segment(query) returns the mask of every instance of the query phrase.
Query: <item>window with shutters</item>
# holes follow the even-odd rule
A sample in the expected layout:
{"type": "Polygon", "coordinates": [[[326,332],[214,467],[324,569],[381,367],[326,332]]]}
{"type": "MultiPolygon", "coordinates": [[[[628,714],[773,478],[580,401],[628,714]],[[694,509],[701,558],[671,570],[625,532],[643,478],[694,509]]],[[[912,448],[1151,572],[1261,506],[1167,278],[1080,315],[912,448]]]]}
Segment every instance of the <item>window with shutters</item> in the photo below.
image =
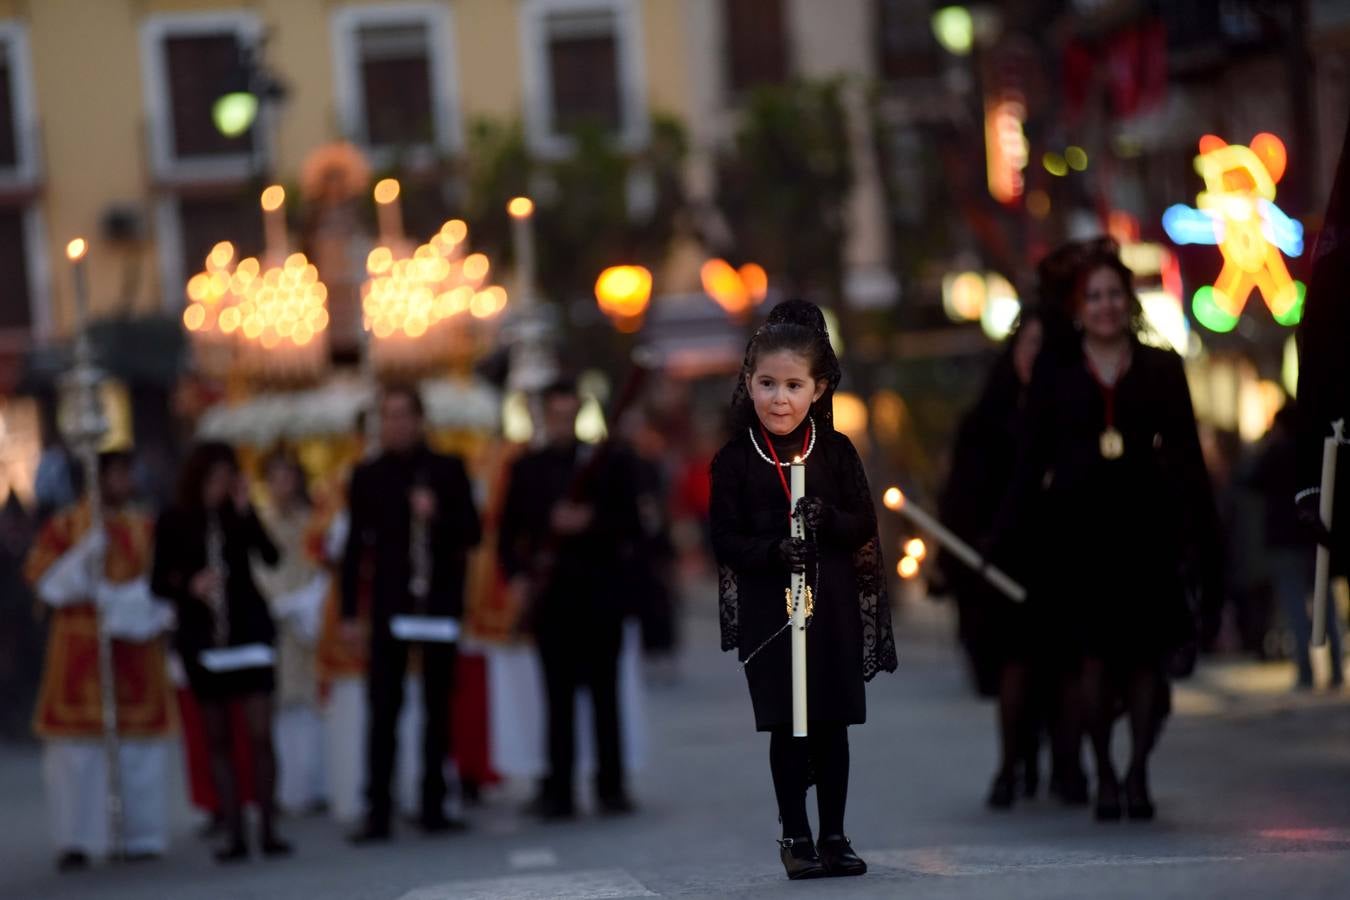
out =
{"type": "Polygon", "coordinates": [[[379,155],[396,150],[449,151],[460,143],[452,62],[454,50],[449,7],[434,3],[403,3],[390,5],[346,6],[332,13],[334,80],[343,128],[349,138],[379,155]]]}
{"type": "Polygon", "coordinates": [[[599,127],[634,150],[646,140],[648,121],[640,47],[640,4],[632,0],[522,0],[522,18],[528,133],[535,150],[547,153],[567,153],[571,137],[578,128],[599,127]]]}
{"type": "Polygon", "coordinates": [[[31,186],[38,176],[38,161],[32,79],[26,26],[18,22],[0,21],[0,185],[17,186],[31,186]]]}
{"type": "Polygon", "coordinates": [[[159,180],[170,182],[248,178],[265,163],[265,148],[256,143],[264,139],[256,122],[239,136],[226,136],[218,127],[213,113],[217,100],[227,93],[245,91],[248,86],[247,61],[260,45],[261,25],[252,14],[208,13],[152,16],[141,26],[144,81],[153,172],[159,180]]]}
{"type": "Polygon", "coordinates": [[[759,85],[784,83],[790,75],[788,30],[784,0],[723,0],[723,23],[726,52],[726,82],[729,94],[738,95],[759,85]]]}

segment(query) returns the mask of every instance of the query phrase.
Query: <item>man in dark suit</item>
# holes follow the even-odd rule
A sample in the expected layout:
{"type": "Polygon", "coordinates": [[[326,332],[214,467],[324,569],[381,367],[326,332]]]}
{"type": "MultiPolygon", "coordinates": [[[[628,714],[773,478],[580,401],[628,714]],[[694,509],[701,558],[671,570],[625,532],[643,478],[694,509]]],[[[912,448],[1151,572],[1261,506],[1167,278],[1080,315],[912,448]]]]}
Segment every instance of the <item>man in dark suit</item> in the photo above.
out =
{"type": "Polygon", "coordinates": [[[387,387],[380,397],[380,454],[354,470],[349,491],[350,530],[342,564],[341,594],[344,637],[353,641],[361,636],[356,619],[364,566],[368,566],[372,595],[369,645],[368,811],[364,827],[351,837],[357,843],[388,840],[391,832],[391,782],[395,756],[395,736],[410,644],[420,644],[425,714],[420,824],[426,832],[443,832],[455,826],[444,814],[446,783],[443,771],[450,742],[450,707],[459,620],[462,614],[467,552],[480,541],[481,527],[462,460],[432,452],[425,443],[423,404],[414,387],[387,387]]]}
{"type": "Polygon", "coordinates": [[[549,770],[538,805],[538,813],[552,820],[574,816],[574,706],[577,687],[587,687],[594,709],[598,804],[603,813],[624,813],[632,809],[625,782],[618,703],[618,663],[626,605],[621,572],[641,533],[635,487],[627,457],[607,443],[595,448],[580,444],[574,435],[579,403],[574,384],[562,380],[544,391],[542,417],[545,445],[520,457],[512,466],[499,536],[499,557],[534,634],[545,677],[548,702],[549,770]]]}

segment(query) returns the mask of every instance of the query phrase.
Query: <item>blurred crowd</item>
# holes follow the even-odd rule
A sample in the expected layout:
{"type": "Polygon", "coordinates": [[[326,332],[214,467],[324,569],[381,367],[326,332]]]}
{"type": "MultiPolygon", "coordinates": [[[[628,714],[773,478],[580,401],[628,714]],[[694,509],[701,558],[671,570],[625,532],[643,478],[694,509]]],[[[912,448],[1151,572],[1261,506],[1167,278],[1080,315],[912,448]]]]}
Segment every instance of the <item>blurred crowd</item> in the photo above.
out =
{"type": "Polygon", "coordinates": [[[6,673],[8,733],[27,731],[15,710],[32,711],[32,728],[43,741],[43,771],[60,870],[77,869],[110,852],[151,859],[167,850],[167,770],[181,758],[190,800],[201,812],[221,863],[292,852],[278,822],[285,815],[327,815],[355,826],[355,845],[390,840],[404,817],[427,833],[457,832],[486,789],[513,775],[537,780],[527,813],[549,820],[571,820],[579,811],[575,772],[594,776],[592,809],[608,815],[634,811],[627,776],[643,757],[642,686],[677,677],[679,580],[674,569],[703,570],[708,501],[708,448],[698,441],[677,454],[641,407],[620,413],[614,438],[587,445],[575,437],[581,402],[574,382],[562,379],[542,392],[533,411],[541,438],[531,447],[499,445],[499,458],[472,479],[462,458],[433,450],[421,397],[415,386],[385,386],[373,417],[358,419],[352,459],[325,478],[313,478],[286,445],[253,458],[220,441],[195,443],[180,466],[169,501],[150,509],[135,452],[101,453],[95,505],[74,455],[54,441],[41,460],[35,514],[11,499],[3,514],[3,566],[11,671],[6,673]],[[99,629],[109,636],[116,698],[122,828],[116,847],[109,825],[110,781],[99,673],[99,629]],[[40,684],[20,676],[40,669],[40,684]]]}

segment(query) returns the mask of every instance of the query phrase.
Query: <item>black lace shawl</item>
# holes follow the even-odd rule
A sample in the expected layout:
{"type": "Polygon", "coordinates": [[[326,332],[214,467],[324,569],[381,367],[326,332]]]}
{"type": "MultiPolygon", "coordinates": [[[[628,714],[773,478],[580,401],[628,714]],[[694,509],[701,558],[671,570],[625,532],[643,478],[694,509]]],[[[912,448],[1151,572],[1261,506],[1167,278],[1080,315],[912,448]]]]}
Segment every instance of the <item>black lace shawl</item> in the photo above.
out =
{"type": "MultiPolygon", "coordinates": [[[[898,664],[879,535],[876,526],[874,499],[861,461],[850,442],[844,439],[848,449],[848,473],[843,489],[851,493],[852,505],[870,516],[872,537],[853,553],[853,566],[862,623],[863,678],[869,682],[880,671],[894,672],[898,664]]],[[[833,398],[842,376],[841,367],[830,345],[825,320],[819,308],[807,301],[789,300],[779,304],[769,313],[764,328],[781,322],[802,325],[816,332],[823,344],[820,351],[825,358],[826,390],[812,406],[811,414],[819,433],[818,441],[836,439],[832,408],[833,398]]],[[[719,615],[721,630],[721,650],[728,651],[739,647],[739,588],[736,570],[719,561],[719,615]]],[[[732,423],[739,431],[758,423],[748,391],[754,341],[752,336],[732,398],[732,423]]]]}

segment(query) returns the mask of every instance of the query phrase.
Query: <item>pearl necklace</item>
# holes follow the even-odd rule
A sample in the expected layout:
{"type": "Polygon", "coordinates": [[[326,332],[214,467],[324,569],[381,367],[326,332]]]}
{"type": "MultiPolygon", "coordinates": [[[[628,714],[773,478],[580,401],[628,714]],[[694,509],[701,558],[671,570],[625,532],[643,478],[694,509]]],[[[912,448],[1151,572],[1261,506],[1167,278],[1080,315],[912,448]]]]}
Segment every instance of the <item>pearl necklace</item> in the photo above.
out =
{"type": "MultiPolygon", "coordinates": [[[[793,461],[775,463],[759,445],[755,438],[753,425],[747,428],[752,445],[758,454],[767,464],[787,467],[793,464],[793,461]]],[[[810,438],[808,446],[800,458],[803,463],[809,457],[816,443],[817,432],[813,417],[807,416],[810,429],[810,438]]]]}

